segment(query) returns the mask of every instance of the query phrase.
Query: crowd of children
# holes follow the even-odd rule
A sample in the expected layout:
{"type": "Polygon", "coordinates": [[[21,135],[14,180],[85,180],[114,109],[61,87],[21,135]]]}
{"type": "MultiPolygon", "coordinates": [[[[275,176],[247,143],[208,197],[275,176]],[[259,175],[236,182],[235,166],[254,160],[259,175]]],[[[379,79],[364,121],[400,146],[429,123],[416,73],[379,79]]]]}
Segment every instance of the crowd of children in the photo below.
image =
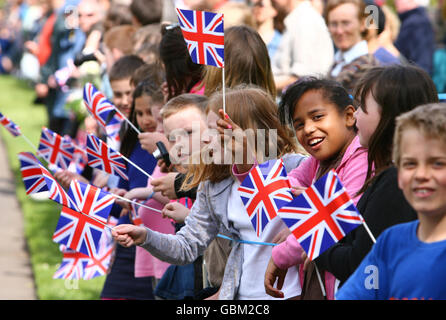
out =
{"type": "Polygon", "coordinates": [[[127,201],[117,200],[110,214],[119,220],[112,232],[116,244],[101,294],[102,299],[401,299],[446,299],[442,280],[442,258],[446,237],[446,214],[443,173],[446,167],[446,106],[438,102],[443,83],[437,72],[443,68],[434,61],[435,35],[441,33],[442,24],[432,26],[427,11],[415,0],[395,1],[395,10],[380,1],[346,0],[311,1],[307,0],[198,1],[122,0],[9,0],[1,12],[6,22],[0,25],[0,72],[12,73],[28,80],[35,88],[36,104],[45,103],[50,129],[62,135],[68,134],[81,145],[85,142],[85,133],[94,133],[139,167],[127,165],[128,180],[87,167],[80,174],[62,170],[54,175],[64,188],[74,179],[85,181],[126,199],[143,202],[144,207],[132,207],[127,201]],[[260,235],[256,234],[237,190],[253,168],[271,158],[272,148],[275,157],[282,159],[295,197],[328,172],[334,170],[370,229],[360,226],[312,261],[280,218],[272,219],[260,235]],[[225,13],[224,69],[193,63],[176,16],[176,7],[225,13]],[[86,82],[94,83],[130,122],[123,121],[119,131],[120,140],[109,138],[83,106],[82,89],[86,82]],[[399,36],[397,22],[401,22],[401,32],[406,38],[414,18],[423,28],[423,39],[408,40],[399,36]],[[142,225],[132,223],[132,210],[137,210],[142,225]],[[161,143],[169,153],[168,158],[159,156],[161,143]]]}

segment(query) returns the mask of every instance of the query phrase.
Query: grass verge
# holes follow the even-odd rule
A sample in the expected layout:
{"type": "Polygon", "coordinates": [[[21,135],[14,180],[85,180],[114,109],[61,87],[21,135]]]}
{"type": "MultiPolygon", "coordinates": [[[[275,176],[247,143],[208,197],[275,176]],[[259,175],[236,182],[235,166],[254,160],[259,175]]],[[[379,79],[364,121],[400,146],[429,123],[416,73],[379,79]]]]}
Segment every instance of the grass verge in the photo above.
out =
{"type": "MultiPolygon", "coordinates": [[[[10,167],[14,174],[16,185],[16,194],[22,210],[24,218],[25,235],[30,253],[38,298],[44,300],[89,300],[98,299],[106,277],[101,277],[90,280],[70,281],[51,279],[60,264],[62,256],[57,244],[52,241],[52,236],[59,218],[60,206],[51,200],[37,201],[26,195],[20,172],[20,166],[17,154],[23,151],[35,151],[21,138],[10,135],[4,128],[0,128],[0,135],[5,143],[7,150],[10,167]]],[[[42,127],[47,124],[46,110],[44,105],[36,105],[32,103],[35,97],[33,90],[24,82],[10,76],[0,76],[0,83],[1,92],[0,97],[0,111],[14,122],[20,126],[23,134],[37,147],[42,127]]]]}

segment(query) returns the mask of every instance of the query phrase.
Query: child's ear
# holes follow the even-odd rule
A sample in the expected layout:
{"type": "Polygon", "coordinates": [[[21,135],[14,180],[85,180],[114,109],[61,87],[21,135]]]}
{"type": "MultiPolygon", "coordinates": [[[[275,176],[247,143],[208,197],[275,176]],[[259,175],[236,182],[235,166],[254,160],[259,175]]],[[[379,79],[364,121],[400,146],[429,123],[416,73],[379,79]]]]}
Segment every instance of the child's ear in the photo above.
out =
{"type": "Polygon", "coordinates": [[[354,127],[356,123],[356,120],[354,116],[356,109],[353,105],[350,105],[345,108],[344,113],[347,127],[354,127]]]}

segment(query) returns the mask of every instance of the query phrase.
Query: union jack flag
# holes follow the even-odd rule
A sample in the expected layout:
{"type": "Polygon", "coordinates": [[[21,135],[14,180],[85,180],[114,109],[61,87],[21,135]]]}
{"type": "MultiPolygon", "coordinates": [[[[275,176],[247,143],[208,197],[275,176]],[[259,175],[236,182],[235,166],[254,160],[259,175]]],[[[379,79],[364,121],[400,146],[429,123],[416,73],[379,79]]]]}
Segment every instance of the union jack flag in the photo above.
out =
{"type": "Polygon", "coordinates": [[[20,162],[22,179],[25,186],[26,194],[33,194],[45,191],[49,191],[46,180],[42,172],[42,166],[40,162],[32,153],[28,152],[19,152],[18,157],[20,162]]]}
{"type": "Polygon", "coordinates": [[[77,252],[61,244],[60,249],[63,255],[61,263],[58,269],[53,276],[53,279],[81,279],[84,277],[85,269],[89,261],[89,257],[82,253],[77,252]]]}
{"type": "Polygon", "coordinates": [[[355,228],[362,224],[363,220],[339,179],[335,171],[330,171],[287,205],[282,207],[279,211],[279,215],[292,232],[295,237],[307,254],[310,260],[313,260],[355,228]]]}
{"type": "Polygon", "coordinates": [[[224,66],[224,25],[223,14],[200,11],[196,11],[176,8],[177,14],[181,30],[189,51],[191,58],[194,63],[208,65],[223,68],[224,66]]]}
{"type": "Polygon", "coordinates": [[[123,179],[128,180],[128,178],[125,172],[126,166],[121,154],[108,147],[103,141],[93,135],[88,134],[87,139],[87,148],[88,164],[92,167],[97,168],[111,174],[117,174],[123,178],[123,179]]]}
{"type": "Polygon", "coordinates": [[[110,138],[117,142],[120,142],[119,132],[122,122],[124,119],[120,113],[116,112],[116,107],[106,98],[104,94],[97,90],[93,84],[88,83],[84,86],[84,90],[83,94],[84,98],[84,102],[88,110],[93,117],[97,120],[99,124],[110,138]]]}
{"type": "Polygon", "coordinates": [[[74,250],[85,254],[92,258],[98,251],[98,244],[104,229],[112,206],[114,202],[114,197],[107,193],[93,186],[81,183],[75,180],[72,181],[68,192],[80,210],[76,211],[66,207],[63,207],[53,238],[55,242],[63,244],[74,250]]]}
{"type": "Polygon", "coordinates": [[[87,165],[88,159],[86,151],[78,146],[79,147],[74,149],[73,158],[68,168],[69,171],[75,173],[82,174],[83,170],[84,170],[86,165],[87,165]]]}
{"type": "Polygon", "coordinates": [[[252,223],[258,238],[260,236],[270,221],[276,217],[278,212],[281,207],[289,202],[293,199],[290,189],[290,185],[282,159],[277,160],[271,160],[255,167],[244,180],[238,189],[240,196],[252,223]]]}
{"type": "Polygon", "coordinates": [[[1,113],[0,114],[0,123],[15,137],[16,137],[21,135],[21,132],[20,127],[13,122],[8,118],[1,113]]]}
{"type": "Polygon", "coordinates": [[[50,199],[60,204],[73,210],[78,210],[78,208],[71,196],[67,193],[46,168],[42,167],[42,173],[49,189],[49,199],[50,199]]]}
{"type": "Polygon", "coordinates": [[[63,188],[59,184],[52,175],[31,152],[20,152],[18,155],[20,161],[22,178],[25,188],[27,194],[32,194],[47,191],[49,192],[49,199],[50,199],[64,206],[66,206],[74,210],[77,210],[76,205],[63,188]]]}
{"type": "Polygon", "coordinates": [[[85,266],[83,278],[85,280],[89,280],[101,276],[106,275],[111,259],[114,248],[113,243],[109,242],[105,233],[104,233],[100,239],[98,253],[94,254],[93,257],[89,257],[88,264],[85,266]]]}
{"type": "Polygon", "coordinates": [[[69,168],[70,163],[73,159],[73,155],[75,150],[74,144],[69,137],[62,137],[56,133],[47,128],[43,127],[42,130],[38,148],[40,155],[46,160],[50,163],[55,165],[61,169],[65,170],[69,168]]]}

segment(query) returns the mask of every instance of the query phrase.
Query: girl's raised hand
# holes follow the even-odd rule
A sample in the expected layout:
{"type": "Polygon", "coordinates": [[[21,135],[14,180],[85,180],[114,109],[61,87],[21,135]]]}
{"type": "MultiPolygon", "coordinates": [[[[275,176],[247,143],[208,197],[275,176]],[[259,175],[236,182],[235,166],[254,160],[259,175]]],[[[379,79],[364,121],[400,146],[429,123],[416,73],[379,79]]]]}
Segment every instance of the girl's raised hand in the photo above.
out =
{"type": "Polygon", "coordinates": [[[217,120],[217,129],[220,135],[220,141],[225,147],[229,147],[232,154],[232,163],[236,164],[238,173],[244,173],[250,170],[255,162],[255,155],[253,147],[253,141],[248,141],[248,138],[243,130],[228,117],[221,108],[219,112],[221,119],[217,120]]]}
{"type": "Polygon", "coordinates": [[[124,247],[130,247],[134,245],[139,245],[145,242],[147,236],[147,232],[145,228],[140,226],[137,226],[129,224],[120,224],[122,225],[115,226],[112,230],[112,236],[118,243],[124,247]]]}

